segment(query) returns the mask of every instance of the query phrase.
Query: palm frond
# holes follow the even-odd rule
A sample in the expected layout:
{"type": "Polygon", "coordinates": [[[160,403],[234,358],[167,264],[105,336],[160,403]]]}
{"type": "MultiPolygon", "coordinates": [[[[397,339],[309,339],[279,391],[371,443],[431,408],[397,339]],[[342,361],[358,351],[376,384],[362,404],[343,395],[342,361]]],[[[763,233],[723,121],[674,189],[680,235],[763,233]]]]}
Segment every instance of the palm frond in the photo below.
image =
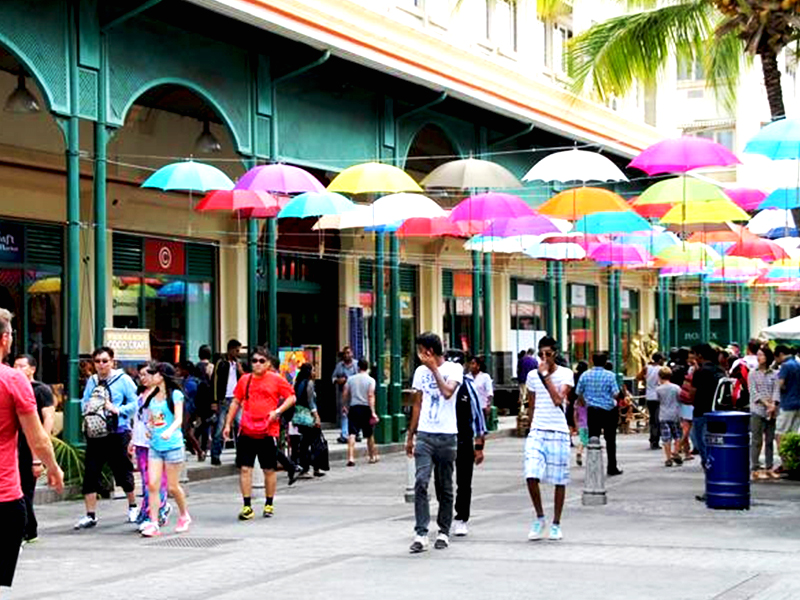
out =
{"type": "Polygon", "coordinates": [[[56,459],[64,474],[64,481],[65,485],[74,485],[82,483],[85,466],[85,451],[71,445],[59,438],[51,435],[51,441],[53,446],[56,459]]]}
{"type": "Polygon", "coordinates": [[[571,4],[565,0],[536,0],[537,15],[540,20],[545,21],[553,21],[563,16],[566,16],[572,13],[572,8],[571,4]]]}
{"type": "Polygon", "coordinates": [[[735,114],[736,102],[736,97],[742,66],[742,61],[752,62],[752,58],[745,52],[745,45],[739,36],[734,33],[727,33],[720,35],[715,35],[707,42],[707,50],[704,60],[704,68],[706,75],[706,86],[714,91],[718,104],[730,114],[735,114]]]}
{"type": "Polygon", "coordinates": [[[713,5],[703,0],[685,0],[659,8],[615,17],[595,25],[571,41],[568,53],[569,72],[573,80],[573,92],[583,93],[589,85],[603,100],[612,95],[622,96],[630,90],[635,81],[653,83],[674,54],[680,60],[692,61],[703,55],[708,40],[713,36],[715,17],[713,5]]]}

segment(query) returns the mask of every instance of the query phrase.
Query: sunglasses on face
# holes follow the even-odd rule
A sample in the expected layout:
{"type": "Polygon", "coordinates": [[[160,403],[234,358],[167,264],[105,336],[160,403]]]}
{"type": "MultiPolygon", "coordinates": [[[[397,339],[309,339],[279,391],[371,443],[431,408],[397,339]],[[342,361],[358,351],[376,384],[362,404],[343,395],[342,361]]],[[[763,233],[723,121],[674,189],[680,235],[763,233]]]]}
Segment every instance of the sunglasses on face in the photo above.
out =
{"type": "Polygon", "coordinates": [[[109,363],[110,361],[110,359],[101,359],[97,358],[93,360],[95,364],[102,364],[109,363]]]}
{"type": "Polygon", "coordinates": [[[553,352],[548,352],[540,351],[537,355],[541,358],[551,358],[556,354],[553,352]]]}
{"type": "Polygon", "coordinates": [[[267,361],[267,359],[263,358],[254,358],[253,360],[252,358],[252,363],[265,364],[267,361]]]}

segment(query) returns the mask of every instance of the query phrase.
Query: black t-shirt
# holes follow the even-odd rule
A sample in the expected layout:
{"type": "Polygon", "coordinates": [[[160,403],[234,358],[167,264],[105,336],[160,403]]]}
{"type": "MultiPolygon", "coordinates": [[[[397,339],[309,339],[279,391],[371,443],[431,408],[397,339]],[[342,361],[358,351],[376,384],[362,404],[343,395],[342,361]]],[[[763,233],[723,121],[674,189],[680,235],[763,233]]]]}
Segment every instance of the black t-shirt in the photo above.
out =
{"type": "Polygon", "coordinates": [[[719,380],[724,376],[724,371],[717,365],[710,363],[704,363],[701,368],[697,369],[693,375],[691,384],[696,390],[693,415],[695,417],[701,417],[712,410],[713,401],[719,380]]]}
{"type": "MultiPolygon", "coordinates": [[[[37,406],[37,410],[40,421],[43,421],[42,409],[54,406],[54,398],[51,388],[46,384],[33,380],[32,385],[37,406]]],[[[32,460],[32,456],[24,435],[20,430],[18,438],[18,447],[20,464],[29,464],[32,460]]]]}

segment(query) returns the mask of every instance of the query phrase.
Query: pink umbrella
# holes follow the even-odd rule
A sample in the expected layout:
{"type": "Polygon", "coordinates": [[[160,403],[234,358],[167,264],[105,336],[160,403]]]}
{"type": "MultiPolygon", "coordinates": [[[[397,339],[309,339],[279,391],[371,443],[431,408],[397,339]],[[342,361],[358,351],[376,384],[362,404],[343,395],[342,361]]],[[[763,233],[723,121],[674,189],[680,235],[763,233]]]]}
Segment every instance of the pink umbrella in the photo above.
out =
{"type": "Polygon", "coordinates": [[[234,189],[240,189],[271,192],[282,194],[288,194],[308,192],[323,192],[327,189],[310,173],[298,167],[284,164],[269,164],[255,167],[246,172],[237,182],[234,189]]]}
{"type": "Polygon", "coordinates": [[[650,175],[669,173],[682,173],[698,168],[712,166],[729,166],[740,164],[739,159],[725,147],[711,140],[698,137],[684,136],[679,138],[664,140],[650,146],[641,153],[628,166],[637,168],[650,175]]]}
{"type": "Polygon", "coordinates": [[[201,212],[218,210],[223,211],[229,211],[249,209],[260,210],[266,212],[271,212],[271,216],[275,216],[280,209],[278,198],[266,192],[261,191],[235,190],[218,190],[210,192],[195,207],[196,211],[201,212]]]}
{"type": "Polygon", "coordinates": [[[535,214],[516,218],[497,218],[480,234],[489,237],[507,237],[527,235],[539,235],[547,233],[556,233],[561,231],[553,222],[551,219],[539,214],[535,214]]]}
{"type": "Polygon", "coordinates": [[[732,188],[728,189],[724,189],[725,194],[731,198],[739,207],[748,212],[756,210],[763,200],[766,198],[767,194],[761,190],[750,188],[732,188]]]}
{"type": "Polygon", "coordinates": [[[494,192],[488,192],[469,197],[455,206],[448,218],[453,222],[464,221],[488,220],[500,218],[514,218],[535,215],[534,211],[520,198],[510,194],[494,192]]]}
{"type": "Polygon", "coordinates": [[[651,262],[653,258],[647,250],[640,246],[632,244],[610,243],[603,243],[596,246],[587,256],[597,262],[606,265],[617,265],[630,267],[639,266],[646,266],[651,262]]]}
{"type": "Polygon", "coordinates": [[[428,238],[443,237],[449,237],[466,238],[476,234],[486,227],[486,223],[482,221],[462,221],[456,224],[445,217],[417,217],[405,220],[395,232],[398,238],[409,237],[424,237],[428,238]]]}

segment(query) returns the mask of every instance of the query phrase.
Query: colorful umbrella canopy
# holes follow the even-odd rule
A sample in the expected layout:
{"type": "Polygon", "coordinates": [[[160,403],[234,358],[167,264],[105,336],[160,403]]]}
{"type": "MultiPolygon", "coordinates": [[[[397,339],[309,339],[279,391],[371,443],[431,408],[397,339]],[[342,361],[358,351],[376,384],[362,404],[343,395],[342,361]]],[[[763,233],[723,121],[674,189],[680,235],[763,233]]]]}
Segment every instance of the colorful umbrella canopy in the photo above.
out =
{"type": "Polygon", "coordinates": [[[749,221],[749,215],[730,200],[726,199],[703,202],[689,202],[676,205],[660,220],[660,224],[684,226],[703,225],[718,223],[724,223],[728,221],[749,221]]]}
{"type": "Polygon", "coordinates": [[[504,237],[529,235],[531,236],[561,232],[561,229],[550,219],[542,215],[535,214],[513,218],[506,217],[494,219],[481,234],[482,236],[503,238],[504,237]]]}
{"type": "Polygon", "coordinates": [[[188,160],[167,165],[159,169],[147,178],[141,187],[146,188],[154,188],[169,191],[177,190],[181,191],[202,192],[213,190],[229,190],[234,188],[233,181],[224,173],[215,167],[206,164],[188,160]]]}
{"type": "Polygon", "coordinates": [[[793,282],[800,278],[800,262],[796,259],[778,261],[772,264],[754,283],[756,285],[775,286],[793,282]]]}
{"type": "Polygon", "coordinates": [[[709,139],[689,136],[684,136],[676,139],[663,140],[647,148],[632,161],[629,166],[637,168],[650,175],[669,173],[682,173],[698,168],[712,166],[729,166],[740,164],[739,159],[723,146],[709,139]]]}
{"type": "Polygon", "coordinates": [[[650,231],[652,228],[645,219],[640,216],[633,211],[617,212],[607,212],[603,211],[586,215],[576,222],[575,226],[575,230],[580,232],[597,234],[643,232],[650,231]]]}
{"type": "Polygon", "coordinates": [[[726,188],[723,192],[729,197],[742,209],[749,212],[757,209],[759,205],[766,197],[766,193],[760,190],[751,188],[726,188]]]}
{"type": "Polygon", "coordinates": [[[762,236],[768,239],[775,240],[785,238],[795,238],[800,236],[800,231],[796,228],[783,226],[771,229],[765,234],[762,236]]]}
{"type": "Polygon", "coordinates": [[[370,206],[360,205],[356,205],[356,209],[337,214],[333,214],[321,216],[317,222],[312,228],[312,230],[324,230],[328,229],[337,230],[341,230],[372,227],[373,223],[373,214],[370,206]]]}
{"type": "Polygon", "coordinates": [[[650,232],[637,232],[616,236],[612,239],[615,243],[632,244],[645,248],[651,254],[656,254],[667,248],[681,243],[681,241],[675,233],[662,230],[658,231],[654,230],[650,232]]]}
{"type": "Polygon", "coordinates": [[[661,181],[652,185],[645,190],[634,203],[637,206],[652,204],[671,204],[731,200],[719,186],[691,177],[681,176],[661,181]]]}
{"type": "Polygon", "coordinates": [[[628,212],[630,208],[623,198],[616,194],[601,188],[581,187],[560,192],[548,200],[537,209],[539,213],[547,216],[572,220],[577,220],[586,215],[598,212],[628,212]]]}
{"type": "Polygon", "coordinates": [[[705,232],[699,231],[692,234],[687,241],[692,242],[699,242],[711,244],[716,243],[734,243],[738,242],[742,239],[754,238],[759,239],[756,235],[749,231],[745,227],[731,223],[726,223],[726,228],[722,230],[705,232]]]}
{"type": "Polygon", "coordinates": [[[763,209],[775,208],[782,209],[790,209],[800,207],[800,188],[779,188],[770,193],[756,208],[763,209]]]}
{"type": "Polygon", "coordinates": [[[514,218],[534,215],[533,210],[520,198],[510,194],[495,192],[489,192],[468,197],[455,206],[448,217],[452,222],[465,221],[476,221],[500,218],[514,218]]]}
{"type": "Polygon", "coordinates": [[[766,271],[768,267],[764,262],[758,259],[753,259],[737,256],[726,256],[717,260],[712,263],[713,270],[711,274],[707,275],[706,279],[711,282],[737,282],[741,283],[753,280],[766,271]]]}
{"type": "Polygon", "coordinates": [[[197,212],[214,211],[231,211],[247,209],[255,209],[267,214],[271,212],[271,216],[275,216],[282,206],[279,199],[266,192],[235,189],[231,190],[218,190],[209,192],[195,207],[197,212]]]}
{"type": "Polygon", "coordinates": [[[277,215],[277,219],[290,218],[297,218],[320,217],[324,215],[330,215],[341,214],[349,211],[356,210],[356,205],[345,197],[335,193],[326,191],[327,192],[307,192],[294,197],[277,215]]]}
{"type": "Polygon", "coordinates": [[[588,257],[593,260],[604,265],[618,265],[630,267],[639,266],[645,266],[651,263],[653,258],[647,250],[638,245],[607,242],[596,246],[589,254],[588,257]]]}
{"type": "Polygon", "coordinates": [[[685,265],[708,265],[722,257],[706,244],[698,243],[685,242],[667,248],[658,253],[655,258],[656,265],[660,267],[678,266],[685,265]]]}
{"type": "Polygon", "coordinates": [[[790,237],[784,237],[773,239],[772,241],[780,246],[789,253],[792,257],[800,251],[800,237],[792,236],[790,237]]]}
{"type": "Polygon", "coordinates": [[[599,153],[575,149],[553,153],[546,156],[537,162],[523,177],[522,181],[556,181],[564,183],[572,181],[586,182],[591,181],[629,181],[623,172],[608,158],[599,153]]]}
{"type": "Polygon", "coordinates": [[[641,216],[648,219],[658,219],[662,217],[671,209],[673,205],[672,203],[657,204],[648,204],[640,205],[636,204],[636,200],[638,200],[638,195],[628,201],[632,209],[641,216]]]}
{"type": "Polygon", "coordinates": [[[523,187],[519,180],[509,170],[494,162],[470,158],[447,162],[436,168],[423,179],[421,183],[426,188],[440,188],[473,189],[489,188],[512,189],[523,187]]]}
{"type": "Polygon", "coordinates": [[[375,162],[353,165],[339,173],[329,185],[327,189],[332,192],[341,192],[353,194],[387,194],[403,192],[423,192],[418,184],[407,174],[402,170],[394,166],[375,162]]]}
{"type": "Polygon", "coordinates": [[[398,193],[381,197],[371,205],[374,226],[387,225],[415,217],[435,217],[446,216],[448,212],[433,200],[421,194],[403,193],[398,193]]]}
{"type": "Polygon", "coordinates": [[[789,258],[789,254],[779,245],[769,240],[764,239],[751,235],[736,242],[726,251],[726,255],[732,257],[744,257],[750,259],[760,259],[767,262],[772,262],[789,258]]]}
{"type": "Polygon", "coordinates": [[[423,217],[407,219],[396,231],[397,237],[422,237],[426,238],[443,237],[449,237],[466,238],[477,233],[486,227],[485,221],[462,222],[456,223],[452,221],[447,217],[437,217],[431,218],[423,217]]]}
{"type": "Polygon", "coordinates": [[[781,227],[796,228],[795,221],[790,210],[778,209],[766,209],[761,211],[751,218],[746,227],[751,232],[755,234],[764,234],[775,228],[781,227]]]}
{"type": "Polygon", "coordinates": [[[262,191],[280,194],[291,194],[307,192],[321,192],[325,191],[324,185],[308,171],[295,166],[283,164],[259,165],[249,170],[237,181],[235,189],[240,190],[262,191]]]}
{"type": "Polygon", "coordinates": [[[774,160],[787,159],[800,159],[800,119],[782,119],[768,124],[745,145],[744,152],[764,155],[774,160]]]}

